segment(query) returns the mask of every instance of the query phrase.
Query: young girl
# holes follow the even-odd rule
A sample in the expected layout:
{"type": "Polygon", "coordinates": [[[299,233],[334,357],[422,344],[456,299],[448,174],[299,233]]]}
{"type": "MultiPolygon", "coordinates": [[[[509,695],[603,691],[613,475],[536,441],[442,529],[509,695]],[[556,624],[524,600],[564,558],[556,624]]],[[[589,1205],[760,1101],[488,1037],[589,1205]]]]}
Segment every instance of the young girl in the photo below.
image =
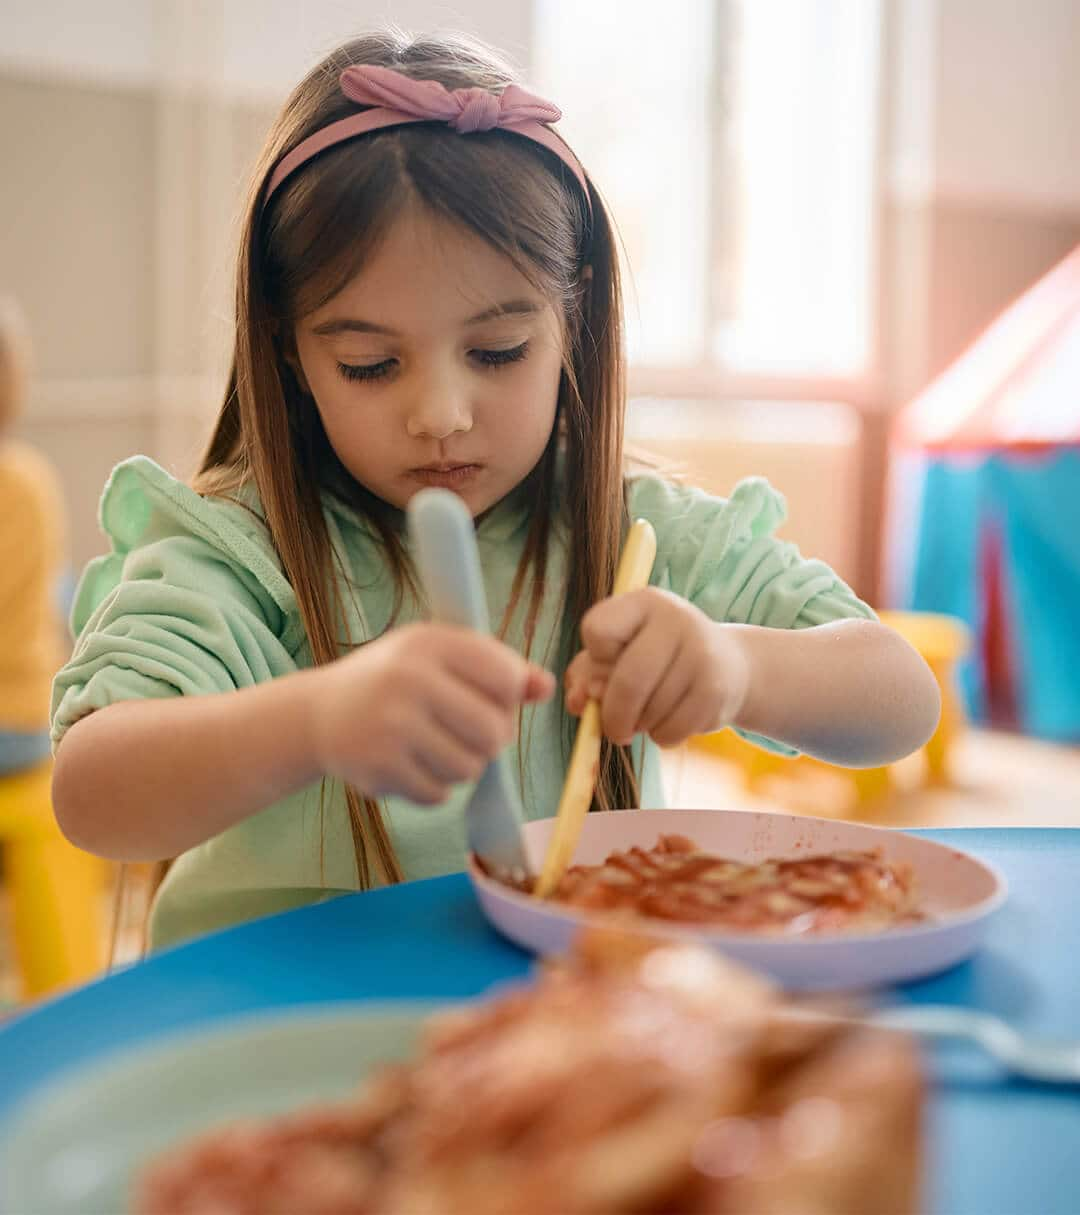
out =
{"type": "Polygon", "coordinates": [[[365,36],[338,49],[297,87],[273,130],[254,180],[238,263],[235,358],[220,417],[192,489],[143,457],[119,465],[106,488],[100,513],[113,550],[85,571],[73,613],[78,646],[54,687],[55,809],[65,833],[84,848],[121,860],[175,859],[150,917],[153,946],[341,892],[461,870],[465,857],[462,809],[472,782],[496,752],[514,746],[527,814],[548,817],[556,808],[576,715],[589,695],[600,698],[606,736],[596,804],[621,808],[660,801],[657,746],[728,726],[844,764],[875,765],[908,753],[932,733],[939,705],[929,670],[828,568],[774,538],[784,504],[762,480],[744,481],[727,501],[624,472],[621,304],[612,227],[593,184],[551,126],[559,111],[515,86],[501,61],[472,42],[365,36]],[[424,622],[401,515],[413,493],[430,484],[454,488],[474,513],[489,604],[502,641],[424,622]],[[617,600],[606,599],[629,517],[649,518],[659,538],[652,588],[617,600]]]}

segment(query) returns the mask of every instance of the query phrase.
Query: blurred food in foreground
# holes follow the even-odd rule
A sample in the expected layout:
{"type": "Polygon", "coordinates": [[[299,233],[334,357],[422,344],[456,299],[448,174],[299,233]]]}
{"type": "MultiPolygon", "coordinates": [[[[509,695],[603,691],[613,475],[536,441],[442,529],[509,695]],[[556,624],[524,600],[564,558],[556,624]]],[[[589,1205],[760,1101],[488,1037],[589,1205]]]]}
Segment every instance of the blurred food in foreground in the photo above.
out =
{"type": "Polygon", "coordinates": [[[258,1215],[301,1209],[311,1215],[392,1215],[396,1212],[490,1213],[754,1213],[910,1212],[918,1208],[920,1119],[923,1091],[917,1053],[908,1039],[822,1016],[803,1018],[768,982],[697,946],[659,944],[644,936],[604,929],[583,935],[573,956],[544,970],[535,984],[435,1017],[416,1060],[383,1068],[364,1084],[352,1102],[219,1129],[153,1163],[139,1182],[135,1210],[140,1215],[258,1215]]]}

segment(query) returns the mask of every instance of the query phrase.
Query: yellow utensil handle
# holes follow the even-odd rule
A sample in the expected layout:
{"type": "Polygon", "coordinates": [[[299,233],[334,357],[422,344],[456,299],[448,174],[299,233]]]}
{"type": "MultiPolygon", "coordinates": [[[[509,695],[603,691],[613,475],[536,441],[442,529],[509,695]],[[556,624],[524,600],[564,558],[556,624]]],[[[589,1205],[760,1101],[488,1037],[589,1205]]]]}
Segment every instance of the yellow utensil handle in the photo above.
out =
{"type": "MultiPolygon", "coordinates": [[[[582,714],[557,812],[555,826],[534,892],[539,897],[546,897],[557,887],[576,849],[584,819],[591,802],[597,778],[601,743],[600,708],[597,701],[589,700],[582,714]]],[[[651,524],[644,520],[636,520],[629,532],[617,568],[612,596],[643,588],[648,583],[656,553],[656,536],[651,524]]]]}
{"type": "Polygon", "coordinates": [[[612,593],[612,597],[648,586],[656,554],[657,542],[653,527],[647,520],[637,519],[629,531],[617,568],[612,593]]]}

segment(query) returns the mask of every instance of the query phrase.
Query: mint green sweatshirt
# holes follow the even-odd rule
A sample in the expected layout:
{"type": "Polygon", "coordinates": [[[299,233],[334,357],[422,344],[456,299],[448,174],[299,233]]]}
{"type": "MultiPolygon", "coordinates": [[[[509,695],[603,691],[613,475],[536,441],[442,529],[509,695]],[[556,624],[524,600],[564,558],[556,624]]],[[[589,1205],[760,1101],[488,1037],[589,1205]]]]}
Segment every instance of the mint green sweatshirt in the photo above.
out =
{"type": "MultiPolygon", "coordinates": [[[[283,574],[253,498],[253,510],[232,502],[201,497],[146,457],[135,457],[116,467],[102,497],[101,522],[113,552],[90,562],[80,582],[71,619],[77,640],[71,659],[55,678],[52,703],[53,749],[71,725],[90,712],[121,700],[225,692],[248,687],[312,665],[294,592],[283,574]]],[[[632,480],[631,516],[649,519],[659,538],[652,583],[686,598],[713,619],[787,629],[813,626],[843,617],[872,617],[872,613],[824,563],[807,559],[773,534],[786,514],[783,499],[761,479],[745,480],[727,501],[647,475],[632,480]]],[[[276,802],[177,858],[159,892],[151,915],[150,940],[154,949],[251,918],[357,889],[353,847],[342,790],[333,784],[321,810],[319,783],[276,802]]],[[[373,530],[354,510],[327,495],[323,509],[334,545],[349,576],[344,598],[354,642],[378,637],[389,625],[395,592],[373,530]]],[[[465,860],[463,809],[471,788],[461,785],[441,807],[419,807],[397,798],[387,799],[385,812],[393,842],[407,880],[461,871],[465,860]]],[[[522,802],[531,819],[553,815],[566,769],[559,695],[551,702],[525,711],[522,802]]],[[[501,621],[527,531],[527,508],[512,497],[488,514],[477,529],[490,617],[501,621]]],[[[542,662],[558,629],[566,564],[564,543],[556,536],[532,656],[542,662]]],[[[638,740],[644,806],[663,805],[658,755],[650,740],[638,740]]],[[[396,620],[403,624],[421,617],[422,609],[406,599],[396,620]]],[[[519,650],[524,646],[519,612],[506,639],[519,650]]],[[[515,746],[510,767],[520,770],[515,746]]]]}

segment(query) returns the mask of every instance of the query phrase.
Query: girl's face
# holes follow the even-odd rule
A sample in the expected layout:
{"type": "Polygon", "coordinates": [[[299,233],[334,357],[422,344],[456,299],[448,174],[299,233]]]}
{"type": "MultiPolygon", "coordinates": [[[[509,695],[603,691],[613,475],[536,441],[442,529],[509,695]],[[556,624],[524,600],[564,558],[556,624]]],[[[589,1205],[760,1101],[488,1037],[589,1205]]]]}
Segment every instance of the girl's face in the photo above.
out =
{"type": "Polygon", "coordinates": [[[362,269],[335,297],[296,324],[294,333],[302,383],[313,396],[329,440],[342,463],[366,489],[400,509],[425,486],[442,486],[456,491],[476,517],[517,487],[539,461],[553,429],[562,361],[562,324],[556,310],[505,257],[472,233],[414,207],[398,218],[362,269]]]}

